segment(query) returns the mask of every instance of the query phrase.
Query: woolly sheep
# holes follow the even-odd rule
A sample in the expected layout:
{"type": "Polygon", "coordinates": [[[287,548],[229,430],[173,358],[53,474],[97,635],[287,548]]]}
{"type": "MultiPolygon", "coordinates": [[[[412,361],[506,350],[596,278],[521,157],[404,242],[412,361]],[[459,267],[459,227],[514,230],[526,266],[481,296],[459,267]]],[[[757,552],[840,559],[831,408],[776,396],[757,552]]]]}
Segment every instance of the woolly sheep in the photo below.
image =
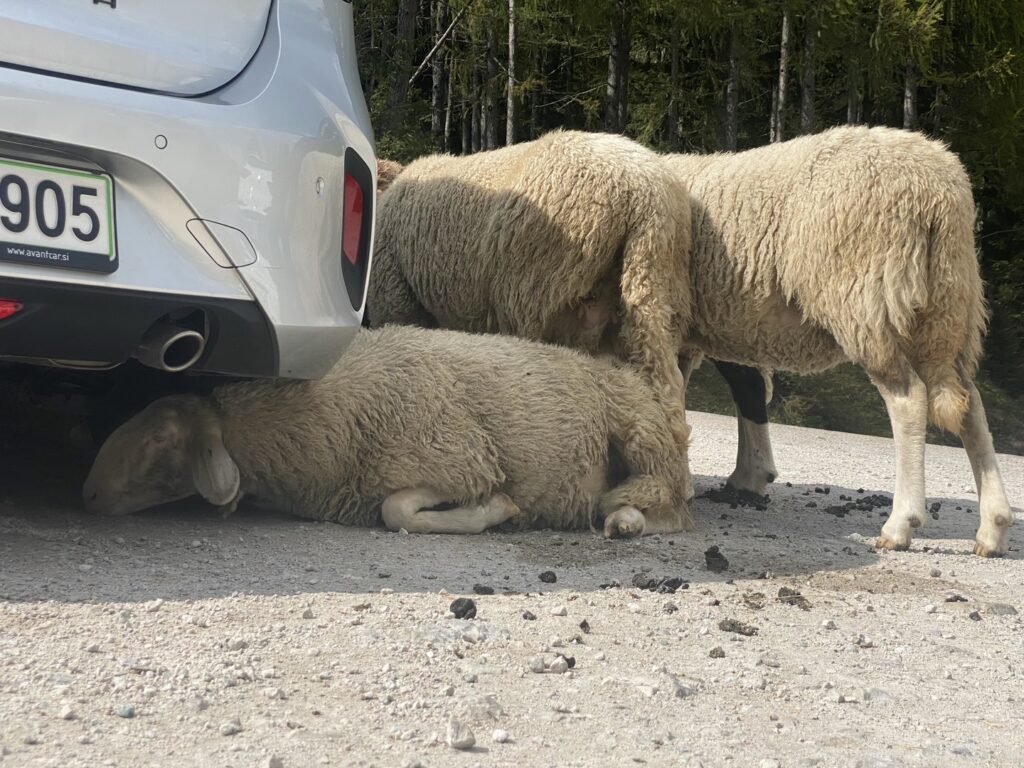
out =
{"type": "Polygon", "coordinates": [[[648,385],[631,366],[521,339],[392,326],[381,330],[361,332],[333,370],[322,380],[310,382],[257,381],[223,385],[206,398],[188,395],[160,398],[120,427],[104,442],[82,490],[86,509],[106,514],[124,514],[198,493],[229,513],[243,496],[300,516],[349,524],[374,524],[382,517],[386,527],[417,532],[472,533],[517,517],[522,525],[563,529],[586,527],[602,512],[606,536],[676,531],[690,527],[681,459],[664,415],[648,385]]]}
{"type": "Polygon", "coordinates": [[[969,180],[959,160],[944,145],[915,133],[885,128],[846,127],[736,154],[671,155],[664,161],[691,192],[693,245],[689,273],[694,301],[690,338],[679,363],[687,375],[700,354],[735,364],[725,370],[741,409],[739,465],[734,475],[760,493],[775,474],[764,409],[764,383],[755,368],[815,372],[847,359],[863,367],[882,394],[891,419],[897,452],[896,488],[892,514],[883,527],[878,547],[906,550],[914,529],[925,522],[924,444],[928,421],[962,436],[978,487],[981,521],[974,552],[986,556],[1004,555],[1013,518],[1000,477],[982,403],[974,385],[986,315],[973,235],[975,213],[969,180]]]}
{"type": "Polygon", "coordinates": [[[381,177],[395,179],[379,200],[373,266],[370,277],[366,312],[370,327],[398,323],[507,334],[593,351],[609,340],[621,355],[637,365],[654,386],[680,444],[685,447],[689,432],[685,422],[683,381],[676,362],[681,330],[689,321],[691,302],[687,284],[690,218],[686,191],[664,167],[660,156],[621,136],[557,131],[531,142],[465,157],[435,155],[415,160],[395,178],[395,165],[388,161],[378,166],[381,177]]]}

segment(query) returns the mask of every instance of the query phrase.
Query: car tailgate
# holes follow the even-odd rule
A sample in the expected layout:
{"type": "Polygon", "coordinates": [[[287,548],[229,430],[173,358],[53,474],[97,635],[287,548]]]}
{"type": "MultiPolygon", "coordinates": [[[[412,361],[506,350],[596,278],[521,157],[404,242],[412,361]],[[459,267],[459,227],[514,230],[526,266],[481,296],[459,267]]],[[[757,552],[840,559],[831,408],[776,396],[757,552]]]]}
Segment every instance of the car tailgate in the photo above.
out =
{"type": "Polygon", "coordinates": [[[212,91],[234,78],[249,62],[264,36],[272,0],[44,0],[4,0],[0,5],[0,64],[40,70],[57,75],[93,80],[116,85],[181,95],[196,95],[212,91]]]}

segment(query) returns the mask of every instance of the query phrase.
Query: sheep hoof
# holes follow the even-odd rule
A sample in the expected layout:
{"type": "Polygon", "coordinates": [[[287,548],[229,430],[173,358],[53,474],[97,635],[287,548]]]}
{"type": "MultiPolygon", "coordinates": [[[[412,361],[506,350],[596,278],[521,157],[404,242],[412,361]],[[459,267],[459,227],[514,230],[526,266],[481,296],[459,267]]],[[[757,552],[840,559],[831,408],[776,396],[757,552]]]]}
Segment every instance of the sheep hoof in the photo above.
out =
{"type": "MultiPolygon", "coordinates": [[[[1009,540],[1009,524],[1000,525],[999,515],[997,516],[996,525],[990,525],[987,521],[983,521],[977,532],[974,553],[979,556],[988,558],[1001,557],[1007,553],[1009,540]]],[[[1012,522],[1012,516],[1007,515],[1004,519],[1012,522]]]]}
{"type": "Polygon", "coordinates": [[[631,538],[641,536],[644,531],[646,522],[642,513],[634,507],[624,507],[617,508],[605,519],[603,532],[605,538],[631,538]]]}
{"type": "Polygon", "coordinates": [[[1006,554],[1005,550],[1002,550],[990,547],[979,542],[976,542],[973,551],[975,555],[987,558],[996,558],[1004,556],[1006,554]]]}
{"type": "Polygon", "coordinates": [[[884,534],[881,534],[876,540],[875,546],[877,549],[881,549],[893,551],[905,551],[909,549],[910,544],[909,540],[902,542],[898,542],[884,534]]]}

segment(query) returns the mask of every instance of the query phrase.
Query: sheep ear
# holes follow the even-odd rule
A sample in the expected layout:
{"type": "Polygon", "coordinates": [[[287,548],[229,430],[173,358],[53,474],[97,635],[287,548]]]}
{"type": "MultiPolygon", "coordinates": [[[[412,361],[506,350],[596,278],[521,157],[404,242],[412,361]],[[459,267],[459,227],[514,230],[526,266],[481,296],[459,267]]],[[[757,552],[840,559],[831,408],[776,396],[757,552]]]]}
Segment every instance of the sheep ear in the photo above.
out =
{"type": "Polygon", "coordinates": [[[192,476],[197,492],[213,504],[219,506],[227,505],[239,495],[240,477],[238,467],[226,450],[219,430],[206,430],[194,438],[190,458],[192,476]]]}

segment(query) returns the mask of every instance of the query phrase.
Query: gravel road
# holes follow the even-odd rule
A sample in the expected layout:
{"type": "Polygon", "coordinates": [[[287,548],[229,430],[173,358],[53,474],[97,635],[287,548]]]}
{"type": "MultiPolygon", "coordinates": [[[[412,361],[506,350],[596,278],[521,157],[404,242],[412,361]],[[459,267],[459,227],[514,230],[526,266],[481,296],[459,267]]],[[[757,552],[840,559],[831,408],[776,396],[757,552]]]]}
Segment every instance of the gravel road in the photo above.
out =
{"type": "MultiPolygon", "coordinates": [[[[907,553],[879,554],[870,547],[889,507],[844,510],[842,496],[858,500],[893,490],[893,446],[883,439],[780,426],[772,428],[780,477],[764,510],[696,499],[694,532],[609,543],[592,534],[495,533],[474,537],[417,536],[344,528],[252,512],[224,520],[197,501],[123,519],[97,519],[79,512],[76,493],[86,468],[55,441],[0,449],[0,763],[21,766],[432,766],[943,766],[1019,766],[1024,748],[1024,566],[1019,523],[1007,558],[993,562],[971,556],[977,500],[963,451],[928,446],[928,500],[940,505],[907,553]],[[476,618],[455,619],[448,607],[459,596],[474,600],[476,618]],[[729,565],[710,571],[704,552],[715,545],[729,565]]],[[[735,421],[693,412],[692,459],[698,495],[717,488],[733,466],[735,421]]],[[[999,457],[1016,514],[1024,502],[1024,457],[999,457]]]]}

